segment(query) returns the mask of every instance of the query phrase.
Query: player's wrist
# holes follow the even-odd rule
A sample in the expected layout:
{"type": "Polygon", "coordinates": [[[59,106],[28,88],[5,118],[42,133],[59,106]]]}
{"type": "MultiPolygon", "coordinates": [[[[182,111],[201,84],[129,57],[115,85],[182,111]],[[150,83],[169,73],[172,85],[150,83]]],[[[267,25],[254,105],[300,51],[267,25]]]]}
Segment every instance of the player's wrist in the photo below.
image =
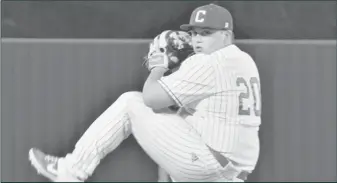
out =
{"type": "Polygon", "coordinates": [[[167,72],[169,69],[165,67],[156,66],[158,67],[153,67],[150,71],[152,72],[163,73],[167,72]]]}

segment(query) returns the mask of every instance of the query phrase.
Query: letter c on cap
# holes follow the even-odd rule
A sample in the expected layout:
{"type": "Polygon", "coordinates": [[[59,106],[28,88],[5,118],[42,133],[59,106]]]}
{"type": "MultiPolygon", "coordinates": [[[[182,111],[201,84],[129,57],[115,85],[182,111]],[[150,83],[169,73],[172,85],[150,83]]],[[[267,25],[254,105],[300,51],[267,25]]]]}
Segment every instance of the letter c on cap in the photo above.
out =
{"type": "Polygon", "coordinates": [[[197,22],[204,22],[204,18],[202,18],[201,19],[200,14],[206,15],[206,11],[204,10],[199,10],[196,15],[195,20],[197,22]]]}

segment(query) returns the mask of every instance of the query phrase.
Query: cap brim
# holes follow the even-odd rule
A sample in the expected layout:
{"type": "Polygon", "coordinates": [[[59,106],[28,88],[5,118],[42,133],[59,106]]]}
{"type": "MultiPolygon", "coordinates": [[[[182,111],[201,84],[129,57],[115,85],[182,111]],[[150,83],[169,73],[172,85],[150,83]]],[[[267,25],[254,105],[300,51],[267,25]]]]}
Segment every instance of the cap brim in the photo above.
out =
{"type": "Polygon", "coordinates": [[[188,24],[184,24],[180,26],[180,29],[186,31],[188,31],[192,29],[197,27],[202,28],[206,28],[208,27],[194,25],[188,24]]]}
{"type": "Polygon", "coordinates": [[[180,26],[180,29],[186,31],[188,31],[194,28],[208,28],[213,29],[222,30],[224,29],[212,27],[202,26],[188,24],[184,24],[180,26]]]}
{"type": "Polygon", "coordinates": [[[186,31],[190,30],[193,26],[193,25],[188,24],[184,24],[180,26],[180,29],[186,31]]]}

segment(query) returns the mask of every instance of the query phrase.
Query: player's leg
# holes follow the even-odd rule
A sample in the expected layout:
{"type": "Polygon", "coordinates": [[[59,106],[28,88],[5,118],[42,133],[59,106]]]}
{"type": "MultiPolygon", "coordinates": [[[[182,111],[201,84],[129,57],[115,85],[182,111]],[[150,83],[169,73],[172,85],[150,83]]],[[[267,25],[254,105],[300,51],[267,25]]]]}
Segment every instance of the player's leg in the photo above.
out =
{"type": "Polygon", "coordinates": [[[68,181],[85,180],[91,175],[99,163],[101,159],[105,157],[110,152],[116,148],[119,144],[131,134],[131,124],[127,112],[128,101],[136,97],[141,97],[141,93],[137,92],[126,92],[119,97],[113,104],[96,119],[77,142],[72,153],[67,154],[66,157],[59,158],[44,154],[42,151],[32,148],[29,153],[30,159],[33,165],[37,170],[40,173],[53,181],[68,181]]]}
{"type": "Polygon", "coordinates": [[[164,169],[159,166],[158,169],[158,182],[171,182],[170,177],[170,176],[164,169]]]}
{"type": "Polygon", "coordinates": [[[130,103],[128,112],[132,127],[132,132],[137,141],[152,159],[171,176],[173,181],[234,181],[235,171],[237,171],[234,167],[223,168],[209,150],[209,149],[202,140],[199,134],[182,118],[173,113],[166,112],[164,113],[155,113],[144,105],[141,97],[132,101],[132,106],[130,103]],[[228,174],[228,168],[232,168],[233,173],[228,174]]]}
{"type": "MultiPolygon", "coordinates": [[[[145,106],[142,100],[142,95],[139,93],[129,92],[124,94],[94,122],[76,144],[74,152],[61,159],[57,165],[57,170],[61,170],[65,173],[84,179],[91,175],[101,159],[108,153],[118,146],[130,133],[131,125],[134,133],[137,140],[150,156],[172,176],[178,181],[195,180],[200,181],[205,180],[210,181],[219,179],[219,175],[223,179],[219,172],[221,168],[214,158],[210,153],[205,145],[201,142],[200,138],[187,123],[179,117],[173,114],[161,113],[156,114],[149,108],[145,106]],[[106,131],[103,133],[99,132],[106,131]]],[[[32,153],[41,167],[35,166],[41,173],[47,177],[46,173],[40,170],[45,170],[54,177],[49,178],[54,181],[78,181],[78,178],[72,179],[66,175],[58,177],[59,172],[51,172],[44,164],[49,156],[38,151],[32,153]]],[[[50,158],[52,162],[55,158],[50,158]]]]}

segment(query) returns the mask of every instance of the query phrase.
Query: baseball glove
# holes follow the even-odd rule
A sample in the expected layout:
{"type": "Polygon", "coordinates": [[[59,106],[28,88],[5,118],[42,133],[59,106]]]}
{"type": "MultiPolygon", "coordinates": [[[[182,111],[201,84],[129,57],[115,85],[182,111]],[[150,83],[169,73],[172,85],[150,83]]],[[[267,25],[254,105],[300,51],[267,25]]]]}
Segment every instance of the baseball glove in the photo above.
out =
{"type": "Polygon", "coordinates": [[[144,58],[143,64],[149,71],[156,67],[163,67],[167,69],[167,70],[171,70],[178,67],[185,59],[194,53],[193,48],[191,42],[191,37],[187,32],[181,31],[170,30],[166,30],[160,34],[155,37],[149,46],[149,50],[148,54],[144,58]]]}

